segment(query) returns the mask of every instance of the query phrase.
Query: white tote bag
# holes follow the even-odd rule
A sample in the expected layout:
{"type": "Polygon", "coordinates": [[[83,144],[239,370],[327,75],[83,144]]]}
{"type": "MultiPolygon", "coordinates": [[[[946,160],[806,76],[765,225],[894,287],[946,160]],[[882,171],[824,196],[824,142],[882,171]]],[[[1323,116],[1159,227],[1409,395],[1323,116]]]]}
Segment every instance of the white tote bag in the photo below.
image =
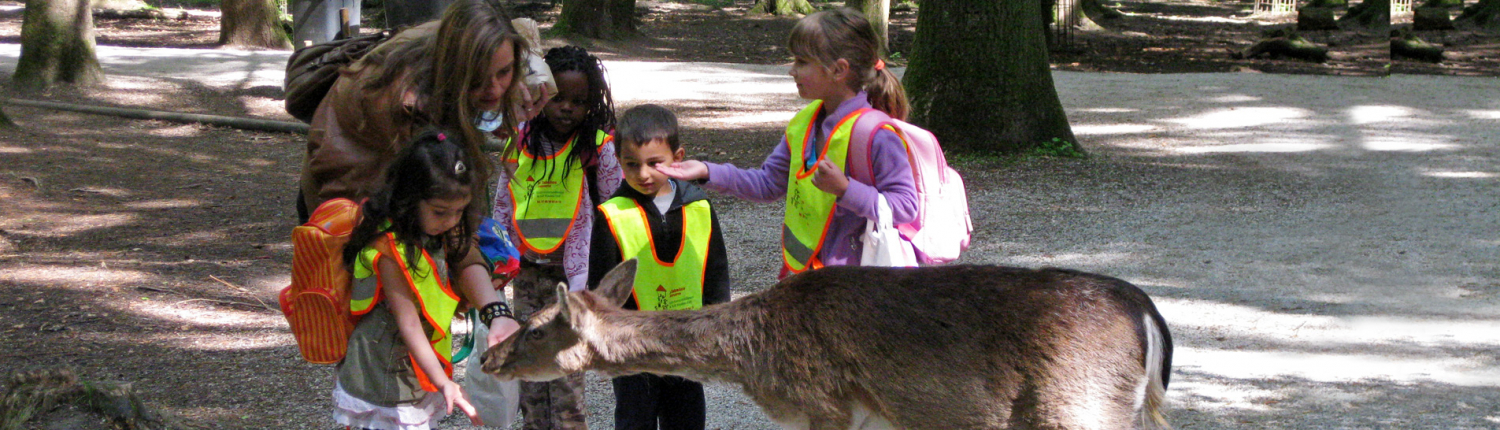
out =
{"type": "Polygon", "coordinates": [[[877,210],[877,219],[867,221],[866,229],[861,238],[863,246],[863,250],[860,262],[860,266],[907,267],[918,267],[918,261],[911,244],[902,238],[899,231],[893,226],[891,210],[887,201],[883,195],[878,195],[877,210]]]}
{"type": "Polygon", "coordinates": [[[519,385],[517,380],[502,381],[491,375],[483,372],[478,359],[490,347],[487,343],[488,329],[475,318],[473,323],[474,349],[466,364],[465,375],[462,387],[486,427],[509,428],[518,415],[519,385]]]}

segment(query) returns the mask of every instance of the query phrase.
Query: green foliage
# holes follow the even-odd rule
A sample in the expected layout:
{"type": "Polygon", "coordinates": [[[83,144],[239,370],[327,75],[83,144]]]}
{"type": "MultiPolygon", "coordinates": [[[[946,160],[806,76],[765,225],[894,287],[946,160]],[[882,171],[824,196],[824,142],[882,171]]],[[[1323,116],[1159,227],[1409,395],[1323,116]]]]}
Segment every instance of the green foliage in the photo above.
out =
{"type": "Polygon", "coordinates": [[[1063,138],[1054,137],[1049,140],[1040,142],[1030,149],[1028,155],[1040,156],[1070,158],[1087,158],[1087,154],[1083,152],[1079,146],[1074,142],[1062,139],[1063,138]]]}

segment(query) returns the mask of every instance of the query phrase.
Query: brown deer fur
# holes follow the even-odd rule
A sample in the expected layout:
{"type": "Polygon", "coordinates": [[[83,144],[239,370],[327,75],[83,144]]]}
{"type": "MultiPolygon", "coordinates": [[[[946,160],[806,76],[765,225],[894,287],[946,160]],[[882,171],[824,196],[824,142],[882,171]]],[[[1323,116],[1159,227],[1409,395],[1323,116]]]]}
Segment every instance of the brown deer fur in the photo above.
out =
{"type": "Polygon", "coordinates": [[[1145,292],[1119,279],[1060,269],[1037,270],[989,266],[951,266],[910,269],[831,267],[789,277],[771,289],[727,303],[694,311],[638,312],[618,308],[629,295],[635,264],[630,260],[606,274],[597,291],[570,293],[560,284],[558,304],[532,314],[519,334],[489,349],[482,358],[484,371],[505,378],[546,380],[590,369],[613,375],[646,372],[737,384],[775,421],[787,428],[824,429],[875,428],[926,429],[1102,429],[1167,427],[1161,408],[1170,367],[1171,341],[1164,323],[1145,292]]]}

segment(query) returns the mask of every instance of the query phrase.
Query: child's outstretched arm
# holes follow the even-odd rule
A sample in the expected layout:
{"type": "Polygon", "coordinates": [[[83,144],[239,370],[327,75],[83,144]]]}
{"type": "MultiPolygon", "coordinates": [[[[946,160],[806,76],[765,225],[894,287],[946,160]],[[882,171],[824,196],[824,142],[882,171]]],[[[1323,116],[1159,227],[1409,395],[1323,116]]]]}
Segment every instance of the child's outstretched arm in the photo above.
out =
{"type": "Polygon", "coordinates": [[[742,169],[730,164],[708,163],[696,160],[687,160],[657,167],[664,175],[681,180],[694,180],[707,179],[702,187],[715,191],[733,195],[744,199],[761,202],[775,202],[786,195],[790,158],[784,137],[758,169],[742,169]]]}
{"type": "MultiPolygon", "coordinates": [[[[458,277],[457,287],[473,307],[477,309],[494,302],[503,301],[495,285],[491,281],[491,275],[484,265],[470,265],[461,272],[458,277]]],[[[495,317],[488,327],[487,345],[497,345],[519,330],[519,324],[515,319],[508,317],[495,317]]]]}
{"type": "Polygon", "coordinates": [[[448,414],[456,406],[477,425],[483,425],[475,409],[465,398],[459,385],[448,377],[428,340],[428,335],[424,332],[415,294],[398,265],[390,259],[382,258],[378,264],[379,279],[385,287],[380,290],[397,323],[400,337],[412,356],[434,386],[438,387],[445,400],[448,414]]]}

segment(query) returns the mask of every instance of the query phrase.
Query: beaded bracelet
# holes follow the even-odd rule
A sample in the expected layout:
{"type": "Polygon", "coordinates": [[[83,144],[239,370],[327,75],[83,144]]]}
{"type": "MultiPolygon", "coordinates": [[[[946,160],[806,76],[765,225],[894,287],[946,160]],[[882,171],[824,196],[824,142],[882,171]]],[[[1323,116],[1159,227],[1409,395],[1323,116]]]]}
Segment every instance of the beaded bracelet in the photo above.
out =
{"type": "Polygon", "coordinates": [[[497,317],[506,317],[514,319],[514,315],[508,304],[502,301],[494,301],[482,307],[479,312],[479,317],[485,326],[490,326],[492,321],[497,317]]]}

